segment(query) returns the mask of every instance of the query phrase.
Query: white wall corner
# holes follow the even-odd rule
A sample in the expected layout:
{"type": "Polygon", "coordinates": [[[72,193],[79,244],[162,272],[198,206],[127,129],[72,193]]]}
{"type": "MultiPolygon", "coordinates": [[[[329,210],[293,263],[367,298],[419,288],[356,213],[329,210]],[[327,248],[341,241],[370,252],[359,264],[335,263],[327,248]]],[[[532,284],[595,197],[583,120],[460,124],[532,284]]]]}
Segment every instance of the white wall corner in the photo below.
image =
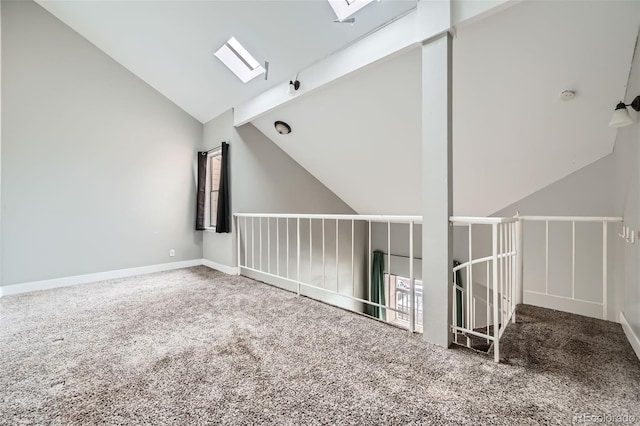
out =
{"type": "Polygon", "coordinates": [[[623,330],[636,354],[640,360],[640,337],[634,331],[624,316],[623,312],[620,312],[620,323],[622,326],[623,330]]]}
{"type": "Polygon", "coordinates": [[[192,260],[159,264],[133,268],[108,271],[96,273],[45,280],[29,282],[0,287],[0,297],[11,295],[70,286],[97,282],[134,276],[185,268],[203,265],[203,259],[192,260]]]}
{"type": "Polygon", "coordinates": [[[230,275],[239,275],[239,270],[237,267],[233,267],[217,263],[206,259],[202,259],[202,265],[206,266],[210,268],[224,273],[230,275]]]}

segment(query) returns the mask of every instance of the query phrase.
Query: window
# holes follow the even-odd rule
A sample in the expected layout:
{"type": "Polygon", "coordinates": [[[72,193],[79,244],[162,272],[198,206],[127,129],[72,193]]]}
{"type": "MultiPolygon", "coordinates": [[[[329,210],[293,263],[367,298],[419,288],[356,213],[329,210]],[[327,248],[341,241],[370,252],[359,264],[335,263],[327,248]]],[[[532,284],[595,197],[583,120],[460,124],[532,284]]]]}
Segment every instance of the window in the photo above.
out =
{"type": "Polygon", "coordinates": [[[260,75],[265,73],[265,68],[261,66],[253,56],[232,36],[219,50],[215,52],[215,56],[219,59],[239,78],[245,83],[260,75]]]}
{"type": "Polygon", "coordinates": [[[220,180],[221,162],[221,150],[217,150],[208,154],[207,162],[206,185],[205,212],[205,228],[215,228],[216,226],[217,210],[220,180]]]}
{"type": "Polygon", "coordinates": [[[347,18],[374,0],[328,0],[331,6],[336,14],[337,18],[341,21],[347,18]]]}
{"type": "MultiPolygon", "coordinates": [[[[389,274],[385,274],[385,280],[386,294],[389,306],[400,311],[399,313],[391,310],[387,310],[387,322],[408,329],[410,326],[410,319],[409,315],[410,311],[411,284],[409,278],[389,274]]],[[[422,332],[423,313],[422,300],[423,289],[421,280],[414,280],[415,288],[415,331],[422,332]]]]}

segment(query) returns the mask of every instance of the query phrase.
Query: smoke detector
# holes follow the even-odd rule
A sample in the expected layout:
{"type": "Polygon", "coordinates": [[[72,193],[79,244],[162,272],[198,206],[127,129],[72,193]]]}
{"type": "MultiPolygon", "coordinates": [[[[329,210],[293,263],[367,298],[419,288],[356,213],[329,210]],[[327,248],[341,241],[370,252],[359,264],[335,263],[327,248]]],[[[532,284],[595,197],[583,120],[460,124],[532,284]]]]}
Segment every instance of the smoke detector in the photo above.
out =
{"type": "Polygon", "coordinates": [[[576,95],[576,92],[572,90],[563,90],[560,94],[560,100],[566,101],[574,99],[576,95]]]}

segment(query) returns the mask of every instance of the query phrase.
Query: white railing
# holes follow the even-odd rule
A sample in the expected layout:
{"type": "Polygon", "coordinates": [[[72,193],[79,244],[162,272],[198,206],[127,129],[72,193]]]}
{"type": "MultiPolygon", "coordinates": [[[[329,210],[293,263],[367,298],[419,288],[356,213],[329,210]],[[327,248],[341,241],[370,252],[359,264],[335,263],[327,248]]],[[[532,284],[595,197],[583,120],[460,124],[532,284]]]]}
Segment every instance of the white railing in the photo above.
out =
{"type": "MultiPolygon", "coordinates": [[[[416,331],[417,312],[414,265],[414,226],[422,223],[422,218],[417,216],[354,215],[290,214],[274,214],[238,213],[234,215],[236,221],[237,257],[240,273],[295,292],[299,295],[310,297],[360,313],[367,313],[369,307],[377,308],[383,312],[394,312],[403,317],[408,314],[409,320],[408,329],[412,332],[416,331]],[[384,289],[384,302],[372,293],[372,272],[373,250],[386,248],[385,259],[385,272],[390,272],[392,259],[395,255],[392,250],[392,224],[408,227],[407,256],[409,261],[407,273],[410,281],[409,306],[396,306],[395,300],[390,300],[388,287],[384,289]],[[372,224],[386,224],[386,247],[374,247],[372,240],[372,224]]],[[[405,242],[403,238],[394,240],[394,248],[405,242]]],[[[384,315],[378,315],[378,319],[384,319],[384,315]]],[[[386,280],[382,279],[383,288],[386,280]]]]}
{"type": "Polygon", "coordinates": [[[499,362],[499,341],[510,321],[515,321],[515,312],[518,301],[519,285],[519,253],[518,249],[520,229],[517,218],[469,217],[451,217],[450,222],[455,226],[468,227],[468,261],[453,268],[454,280],[452,291],[452,329],[456,343],[461,334],[466,340],[466,345],[472,347],[471,336],[482,338],[493,345],[495,362],[499,362]],[[480,226],[491,226],[491,251],[489,256],[474,258],[474,231],[480,226]],[[480,285],[474,282],[474,268],[485,267],[485,288],[482,295],[473,288],[480,285]],[[457,271],[465,271],[465,285],[456,281],[457,271]],[[484,305],[484,315],[478,311],[478,305],[484,305]],[[478,316],[483,319],[482,323],[478,320],[478,316]]]}
{"type": "MultiPolygon", "coordinates": [[[[544,230],[528,226],[524,232],[523,244],[527,243],[525,253],[529,250],[533,252],[543,250],[544,254],[544,278],[526,273],[525,267],[533,261],[533,257],[526,255],[522,257],[525,264],[523,271],[524,302],[531,304],[604,319],[608,319],[608,276],[609,272],[608,261],[609,252],[608,247],[608,224],[613,223],[621,223],[623,219],[619,217],[544,216],[516,216],[523,224],[536,222],[544,225],[544,230]],[[587,258],[589,253],[583,254],[582,265],[577,264],[577,247],[585,251],[585,245],[593,251],[593,246],[599,244],[598,238],[592,234],[594,230],[601,233],[602,237],[600,250],[601,258],[601,278],[598,289],[591,288],[591,293],[601,293],[601,300],[587,300],[584,294],[588,285],[583,282],[577,282],[577,268],[585,268],[599,263],[600,259],[597,253],[587,258]],[[567,285],[563,295],[555,293],[550,288],[551,278],[554,278],[550,266],[550,241],[552,237],[561,244],[554,245],[555,252],[554,257],[561,256],[568,258],[567,253],[561,254],[568,251],[567,245],[571,245],[570,268],[570,292],[567,285]],[[591,239],[580,245],[576,246],[576,224],[592,224],[591,239]],[[570,240],[566,232],[563,241],[558,229],[550,234],[550,225],[561,224],[571,225],[570,240]],[[544,231],[544,241],[542,249],[539,234],[544,231]],[[578,294],[577,290],[581,290],[582,295],[578,294]],[[532,239],[539,244],[534,245],[532,239]],[[545,282],[543,287],[540,281],[545,282]],[[600,232],[597,227],[601,228],[600,232]]],[[[564,281],[569,275],[567,270],[565,273],[556,273],[555,282],[564,281]]],[[[582,273],[583,279],[587,279],[587,273],[582,273]]],[[[589,229],[584,229],[584,233],[589,233],[589,229]]]]}

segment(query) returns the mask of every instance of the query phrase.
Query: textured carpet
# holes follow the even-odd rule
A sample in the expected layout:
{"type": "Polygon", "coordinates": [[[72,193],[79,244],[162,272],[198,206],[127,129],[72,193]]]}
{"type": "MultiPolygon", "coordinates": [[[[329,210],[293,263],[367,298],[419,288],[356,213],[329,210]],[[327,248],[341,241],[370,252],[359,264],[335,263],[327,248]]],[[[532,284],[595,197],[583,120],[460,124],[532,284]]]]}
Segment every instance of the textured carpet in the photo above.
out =
{"type": "Polygon", "coordinates": [[[496,365],[489,356],[462,349],[446,350],[426,343],[402,330],[241,277],[228,276],[202,267],[0,298],[0,424],[278,424],[364,424],[502,424],[506,425],[571,424],[576,413],[631,415],[640,420],[640,366],[619,325],[527,306],[519,308],[519,323],[507,329],[502,350],[506,362],[496,365]]]}

